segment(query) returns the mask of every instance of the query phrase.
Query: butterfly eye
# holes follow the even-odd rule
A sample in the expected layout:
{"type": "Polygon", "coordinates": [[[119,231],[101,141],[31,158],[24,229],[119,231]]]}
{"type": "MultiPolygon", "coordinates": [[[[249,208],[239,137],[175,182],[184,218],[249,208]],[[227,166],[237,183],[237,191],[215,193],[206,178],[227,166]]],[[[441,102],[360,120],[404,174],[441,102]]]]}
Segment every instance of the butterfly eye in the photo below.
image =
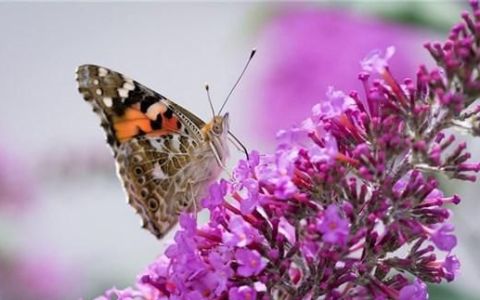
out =
{"type": "Polygon", "coordinates": [[[214,124],[213,127],[213,132],[216,134],[221,134],[222,132],[222,126],[219,124],[214,124]]]}

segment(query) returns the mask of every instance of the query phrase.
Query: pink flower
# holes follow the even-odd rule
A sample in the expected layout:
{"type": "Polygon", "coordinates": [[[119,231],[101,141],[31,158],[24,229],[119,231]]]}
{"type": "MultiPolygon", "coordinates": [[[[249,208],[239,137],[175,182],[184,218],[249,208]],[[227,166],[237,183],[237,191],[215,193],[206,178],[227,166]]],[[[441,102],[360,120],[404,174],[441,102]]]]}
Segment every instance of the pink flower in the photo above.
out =
{"type": "Polygon", "coordinates": [[[397,299],[402,300],[424,300],[428,299],[427,288],[426,284],[417,278],[415,278],[414,282],[411,284],[404,287],[400,290],[399,298],[397,299]]]}
{"type": "Polygon", "coordinates": [[[17,157],[3,148],[0,148],[0,212],[20,212],[24,211],[26,206],[33,200],[35,187],[32,177],[33,177],[26,165],[22,164],[22,161],[17,157]]]}
{"type": "MultiPolygon", "coordinates": [[[[426,34],[406,26],[371,18],[359,17],[347,12],[314,8],[299,9],[284,11],[274,16],[265,28],[261,37],[262,52],[267,53],[267,63],[255,89],[260,96],[251,98],[257,104],[260,100],[260,106],[257,117],[258,122],[252,122],[252,133],[258,134],[262,137],[270,138],[279,130],[297,122],[307,115],[312,106],[323,101],[322,97],[333,84],[339,90],[363,89],[354,76],[346,75],[358,73],[361,69],[359,62],[367,56],[374,49],[385,49],[390,46],[394,46],[397,54],[388,62],[396,77],[401,78],[415,74],[416,68],[425,56],[422,47],[426,34]]],[[[377,50],[369,58],[377,58],[371,67],[381,66],[379,58],[389,58],[393,52],[388,50],[386,57],[377,50]]]]}
{"type": "Polygon", "coordinates": [[[229,292],[229,296],[228,299],[233,300],[253,300],[257,299],[257,295],[255,289],[252,288],[248,286],[239,286],[241,287],[231,289],[229,292]]]}
{"type": "Polygon", "coordinates": [[[349,233],[349,226],[348,221],[340,217],[337,206],[333,204],[328,206],[325,212],[322,221],[318,224],[318,229],[323,235],[323,240],[330,243],[335,244],[344,245],[347,237],[349,233]]]}
{"type": "Polygon", "coordinates": [[[371,53],[365,58],[361,61],[361,65],[363,70],[369,72],[383,73],[385,69],[389,64],[388,61],[392,58],[395,53],[395,47],[391,46],[388,47],[383,55],[379,50],[375,50],[371,53]]]}
{"type": "Polygon", "coordinates": [[[262,258],[260,254],[256,251],[243,248],[239,248],[241,249],[237,249],[235,256],[236,260],[239,265],[237,272],[239,275],[247,277],[254,275],[258,275],[266,266],[266,262],[262,258]]]}
{"type": "Polygon", "coordinates": [[[451,281],[454,280],[459,271],[460,267],[460,263],[455,255],[448,255],[445,259],[442,265],[443,266],[443,270],[447,279],[447,281],[451,281]]]}
{"type": "Polygon", "coordinates": [[[234,215],[230,220],[229,227],[229,231],[224,232],[222,238],[227,245],[232,246],[243,247],[250,244],[255,240],[259,239],[257,230],[254,228],[240,216],[234,215]]]}
{"type": "Polygon", "coordinates": [[[220,205],[224,200],[224,196],[226,195],[228,187],[228,185],[226,181],[223,180],[219,182],[221,183],[215,183],[210,186],[209,190],[209,194],[206,198],[202,200],[202,206],[206,208],[213,208],[220,205]]]}
{"type": "Polygon", "coordinates": [[[451,251],[457,244],[457,239],[455,235],[453,234],[454,228],[455,227],[451,224],[449,223],[445,223],[440,225],[437,229],[433,231],[431,238],[431,240],[436,244],[437,248],[443,251],[451,251]]]}
{"type": "Polygon", "coordinates": [[[25,300],[42,299],[59,300],[68,298],[68,295],[75,291],[75,287],[74,283],[78,284],[77,279],[68,267],[61,264],[56,260],[51,257],[45,256],[34,256],[30,253],[10,257],[0,256],[0,293],[2,299],[20,299],[25,300]]]}

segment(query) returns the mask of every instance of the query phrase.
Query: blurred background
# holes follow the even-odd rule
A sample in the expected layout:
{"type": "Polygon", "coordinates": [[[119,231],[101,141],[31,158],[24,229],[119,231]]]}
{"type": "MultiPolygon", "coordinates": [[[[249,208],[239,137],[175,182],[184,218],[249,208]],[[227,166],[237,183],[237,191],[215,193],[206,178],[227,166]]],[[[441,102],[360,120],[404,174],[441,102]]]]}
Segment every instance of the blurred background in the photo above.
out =
{"type": "MultiPolygon", "coordinates": [[[[413,76],[419,63],[433,64],[421,45],[427,40],[444,40],[450,26],[459,21],[459,14],[468,7],[465,2],[363,1],[307,4],[241,3],[42,3],[0,3],[0,85],[1,89],[0,146],[0,300],[61,299],[91,299],[112,286],[123,288],[132,284],[139,273],[162,252],[169,238],[159,241],[139,227],[140,219],[126,203],[121,186],[115,175],[113,161],[97,118],[77,92],[74,74],[77,65],[88,63],[99,64],[128,75],[186,107],[205,120],[211,117],[203,84],[210,82],[213,101],[219,108],[254,46],[258,53],[227,107],[231,114],[232,131],[249,147],[268,152],[274,147],[276,131],[307,118],[312,106],[323,99],[329,85],[347,91],[361,88],[356,79],[360,68],[359,61],[371,51],[394,45],[398,51],[392,60],[392,71],[397,78],[413,76]]],[[[451,193],[458,193],[464,197],[462,204],[454,209],[459,243],[456,253],[462,261],[462,272],[455,283],[432,288],[430,299],[480,299],[480,260],[477,253],[480,240],[478,185],[449,182],[444,187],[451,193]]],[[[480,142],[471,140],[474,157],[479,160],[480,142]]],[[[233,151],[232,165],[242,155],[233,151]]]]}

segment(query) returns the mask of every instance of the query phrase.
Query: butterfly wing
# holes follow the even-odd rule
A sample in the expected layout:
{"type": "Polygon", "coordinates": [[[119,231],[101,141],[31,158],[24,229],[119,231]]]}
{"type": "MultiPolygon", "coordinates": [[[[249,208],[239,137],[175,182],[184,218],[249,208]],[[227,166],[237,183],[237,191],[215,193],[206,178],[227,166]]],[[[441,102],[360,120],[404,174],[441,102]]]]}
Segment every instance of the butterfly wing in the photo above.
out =
{"type": "Polygon", "coordinates": [[[76,72],[79,89],[85,100],[93,106],[93,110],[100,116],[102,126],[106,132],[107,140],[113,151],[117,164],[117,170],[128,196],[128,201],[142,217],[144,227],[160,239],[177,222],[179,212],[186,210],[190,210],[209,182],[217,175],[203,170],[211,170],[215,161],[211,152],[204,140],[202,129],[205,125],[203,121],[185,109],[157,93],[121,74],[96,65],[81,65],[76,72]]]}

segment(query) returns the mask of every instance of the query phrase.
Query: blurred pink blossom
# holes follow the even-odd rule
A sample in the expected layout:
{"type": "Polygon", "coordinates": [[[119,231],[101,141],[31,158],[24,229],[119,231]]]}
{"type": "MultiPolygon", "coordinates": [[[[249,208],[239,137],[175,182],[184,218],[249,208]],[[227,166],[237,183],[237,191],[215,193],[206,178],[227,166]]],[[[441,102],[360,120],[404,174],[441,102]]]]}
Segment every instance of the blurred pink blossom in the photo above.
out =
{"type": "MultiPolygon", "coordinates": [[[[319,102],[333,84],[336,90],[363,90],[358,80],[350,74],[357,74],[361,69],[359,62],[364,58],[375,54],[372,49],[386,49],[391,46],[395,47],[397,53],[389,60],[389,65],[396,78],[401,78],[415,74],[417,65],[421,62],[425,62],[426,55],[421,46],[428,34],[413,27],[355,15],[344,11],[326,10],[314,8],[293,9],[278,14],[266,25],[261,37],[260,46],[268,58],[255,91],[260,98],[260,108],[256,110],[258,122],[254,122],[255,130],[263,137],[272,137],[281,128],[287,128],[310,113],[311,107],[319,102]],[[258,127],[263,128],[259,132],[258,127]]],[[[384,55],[392,55],[391,51],[384,55]]],[[[429,33],[429,40],[433,34],[429,33]]]]}
{"type": "Polygon", "coordinates": [[[21,159],[9,151],[4,147],[0,145],[0,212],[5,213],[5,212],[16,213],[23,212],[25,208],[31,201],[34,197],[34,184],[33,177],[27,165],[23,164],[21,159]]]}
{"type": "Polygon", "coordinates": [[[74,286],[73,283],[76,279],[72,277],[72,271],[52,257],[44,256],[36,256],[19,254],[19,255],[8,256],[0,255],[0,299],[5,300],[16,300],[20,299],[25,300],[42,299],[57,300],[66,299],[67,295],[71,295],[74,286]]]}

